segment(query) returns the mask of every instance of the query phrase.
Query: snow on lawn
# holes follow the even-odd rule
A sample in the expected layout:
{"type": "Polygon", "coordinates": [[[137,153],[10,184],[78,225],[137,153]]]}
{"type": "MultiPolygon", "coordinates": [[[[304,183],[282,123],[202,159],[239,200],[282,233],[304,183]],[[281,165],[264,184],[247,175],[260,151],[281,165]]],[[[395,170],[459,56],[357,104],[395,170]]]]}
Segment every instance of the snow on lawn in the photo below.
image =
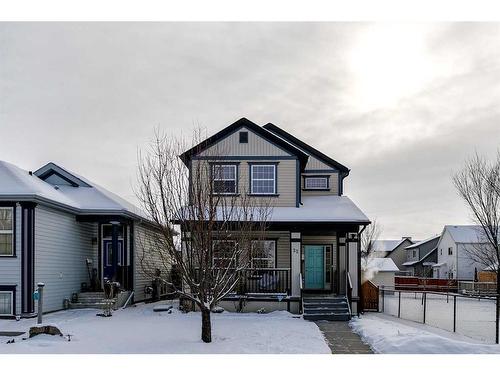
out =
{"type": "MultiPolygon", "coordinates": [[[[112,318],[96,317],[98,310],[88,309],[63,311],[45,315],[43,324],[56,324],[65,335],[72,334],[70,343],[66,338],[41,335],[25,340],[21,339],[27,335],[16,337],[14,344],[5,344],[11,337],[0,336],[0,353],[331,353],[320,330],[314,323],[306,321],[287,312],[282,311],[265,314],[247,313],[232,313],[212,314],[212,343],[206,344],[201,341],[201,317],[199,312],[182,313],[174,307],[171,314],[164,312],[153,312],[154,304],[141,304],[115,312],[112,318]]],[[[0,319],[0,331],[23,331],[36,324],[35,318],[17,321],[0,319]]]]}
{"type": "Polygon", "coordinates": [[[422,324],[400,319],[385,314],[377,313],[368,313],[359,318],[354,318],[350,323],[351,329],[360,335],[363,341],[369,344],[376,353],[391,354],[479,354],[500,353],[500,345],[489,344],[485,344],[458,334],[451,333],[437,328],[427,326],[422,324]]]}

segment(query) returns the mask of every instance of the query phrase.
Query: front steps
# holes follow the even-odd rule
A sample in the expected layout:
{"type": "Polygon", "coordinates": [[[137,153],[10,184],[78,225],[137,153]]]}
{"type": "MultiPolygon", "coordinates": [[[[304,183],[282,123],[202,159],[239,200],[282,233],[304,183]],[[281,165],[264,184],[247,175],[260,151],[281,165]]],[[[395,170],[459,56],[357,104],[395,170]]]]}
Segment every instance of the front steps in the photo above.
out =
{"type": "Polygon", "coordinates": [[[348,301],[345,296],[335,296],[337,297],[329,296],[303,297],[303,317],[305,320],[316,321],[322,320],[337,321],[347,321],[351,318],[349,310],[348,301]]]}
{"type": "Polygon", "coordinates": [[[110,301],[112,304],[112,308],[115,309],[121,307],[120,304],[124,304],[127,299],[130,292],[122,291],[117,294],[114,298],[109,301],[105,298],[104,292],[88,292],[78,293],[78,297],[77,302],[70,303],[70,308],[73,309],[89,308],[100,309],[105,309],[110,301]]]}

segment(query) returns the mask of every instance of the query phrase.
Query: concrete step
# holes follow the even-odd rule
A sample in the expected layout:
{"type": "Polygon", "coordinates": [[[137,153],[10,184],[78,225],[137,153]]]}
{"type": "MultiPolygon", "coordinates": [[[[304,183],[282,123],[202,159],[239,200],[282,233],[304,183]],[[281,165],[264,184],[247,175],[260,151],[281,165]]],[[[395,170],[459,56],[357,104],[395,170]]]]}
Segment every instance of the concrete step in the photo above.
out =
{"type": "Polygon", "coordinates": [[[348,308],[347,306],[345,307],[305,307],[304,309],[304,313],[314,313],[329,312],[344,313],[348,313],[348,308]]]}
{"type": "Polygon", "coordinates": [[[344,313],[336,313],[333,312],[329,313],[304,313],[303,315],[303,319],[310,321],[318,321],[322,320],[333,321],[346,321],[350,320],[350,317],[348,312],[344,313]]]}
{"type": "Polygon", "coordinates": [[[347,309],[349,304],[340,302],[338,303],[318,302],[310,303],[312,302],[304,302],[304,305],[303,303],[304,308],[330,308],[334,309],[339,308],[343,308],[347,309]]]}

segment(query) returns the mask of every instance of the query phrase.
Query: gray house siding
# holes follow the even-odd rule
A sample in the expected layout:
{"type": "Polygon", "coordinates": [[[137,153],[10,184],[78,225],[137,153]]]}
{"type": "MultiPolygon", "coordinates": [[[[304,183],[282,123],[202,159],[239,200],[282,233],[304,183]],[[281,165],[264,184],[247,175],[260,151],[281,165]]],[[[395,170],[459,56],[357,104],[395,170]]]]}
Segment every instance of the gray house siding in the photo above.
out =
{"type": "Polygon", "coordinates": [[[16,257],[0,257],[0,285],[16,286],[16,294],[15,298],[16,300],[15,313],[19,315],[21,312],[21,208],[17,204],[15,211],[16,218],[15,219],[16,224],[15,229],[15,251],[16,257]]]}
{"type": "Polygon", "coordinates": [[[408,246],[412,245],[412,242],[408,239],[407,239],[401,243],[392,251],[385,257],[387,258],[391,258],[399,269],[401,270],[399,271],[405,271],[405,266],[401,265],[407,261],[407,253],[405,249],[408,246]]]}
{"type": "Polygon", "coordinates": [[[310,173],[302,173],[301,180],[302,196],[309,196],[330,195],[339,195],[339,176],[337,172],[333,173],[321,172],[312,172],[310,173]],[[329,187],[328,191],[318,190],[319,191],[311,190],[305,190],[305,176],[314,176],[329,177],[329,187]]]}
{"type": "Polygon", "coordinates": [[[87,257],[93,259],[95,268],[97,264],[97,245],[92,245],[92,238],[97,238],[97,228],[95,224],[77,222],[74,215],[55,210],[42,206],[37,206],[35,212],[35,283],[45,282],[44,297],[44,312],[48,312],[63,309],[63,299],[71,298],[71,294],[80,291],[81,283],[85,282],[89,283],[89,279],[86,264],[87,257]]]}

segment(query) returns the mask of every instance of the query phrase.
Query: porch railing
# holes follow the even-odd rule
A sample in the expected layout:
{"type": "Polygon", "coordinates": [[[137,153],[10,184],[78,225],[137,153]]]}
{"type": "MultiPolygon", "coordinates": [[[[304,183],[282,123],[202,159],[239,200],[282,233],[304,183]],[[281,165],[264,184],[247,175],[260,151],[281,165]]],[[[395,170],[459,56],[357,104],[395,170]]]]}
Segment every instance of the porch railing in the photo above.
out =
{"type": "MultiPolygon", "coordinates": [[[[286,268],[248,268],[233,272],[239,272],[239,281],[232,292],[240,295],[251,294],[277,294],[290,295],[291,290],[290,283],[290,269],[286,268]]],[[[216,272],[217,268],[212,271],[216,272]]]]}

